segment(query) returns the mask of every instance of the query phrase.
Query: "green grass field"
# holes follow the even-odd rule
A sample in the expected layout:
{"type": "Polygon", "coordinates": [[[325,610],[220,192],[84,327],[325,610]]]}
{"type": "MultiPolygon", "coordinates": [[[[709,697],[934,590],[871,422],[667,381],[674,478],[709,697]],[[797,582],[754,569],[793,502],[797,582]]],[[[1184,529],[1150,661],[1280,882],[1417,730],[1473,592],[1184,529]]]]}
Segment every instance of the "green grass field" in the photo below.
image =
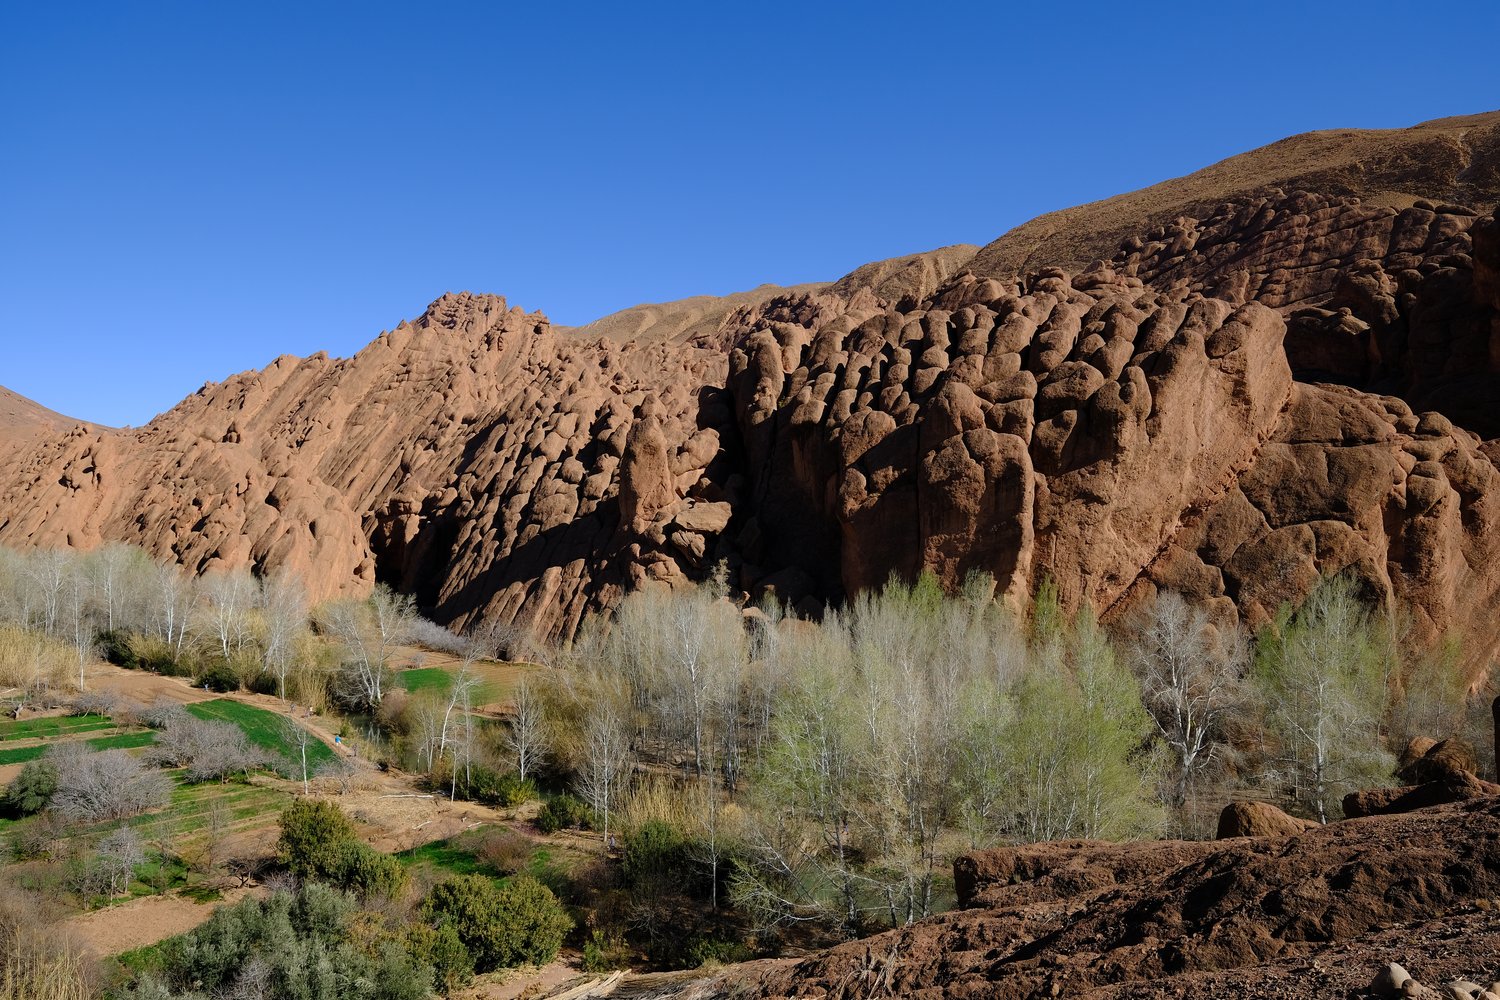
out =
{"type": "MultiPolygon", "coordinates": [[[[155,740],[155,733],[148,731],[132,731],[89,739],[85,741],[92,750],[140,748],[152,744],[155,740]]],[[[28,762],[42,757],[53,743],[43,743],[38,745],[0,750],[0,766],[28,762]]],[[[55,742],[72,742],[65,739],[55,742]]]]}
{"type": "Polygon", "coordinates": [[[32,739],[47,739],[84,732],[110,728],[115,725],[105,715],[87,714],[82,716],[49,717],[0,723],[0,741],[32,739]]]}
{"type": "MultiPolygon", "coordinates": [[[[396,676],[397,683],[404,690],[411,694],[428,693],[444,697],[451,691],[454,681],[454,672],[446,667],[425,667],[401,671],[396,676]]],[[[491,680],[485,679],[475,688],[470,702],[476,706],[488,704],[499,699],[501,692],[500,685],[491,680]]]]}
{"type": "Polygon", "coordinates": [[[414,868],[430,868],[441,874],[496,874],[490,866],[480,861],[471,850],[452,840],[433,841],[395,855],[406,866],[414,868]]]}
{"type": "Polygon", "coordinates": [[[401,687],[409,693],[432,692],[445,695],[452,687],[453,677],[446,669],[435,667],[405,670],[399,673],[397,679],[401,687]]]}
{"type": "MultiPolygon", "coordinates": [[[[289,741],[284,727],[287,721],[285,716],[228,699],[217,699],[187,706],[188,712],[201,719],[212,721],[226,721],[238,726],[246,735],[252,744],[272,752],[286,761],[286,766],[276,769],[284,776],[301,777],[301,758],[299,749],[289,741]]],[[[314,739],[307,746],[307,764],[310,774],[334,758],[334,752],[320,740],[314,739]]]]}

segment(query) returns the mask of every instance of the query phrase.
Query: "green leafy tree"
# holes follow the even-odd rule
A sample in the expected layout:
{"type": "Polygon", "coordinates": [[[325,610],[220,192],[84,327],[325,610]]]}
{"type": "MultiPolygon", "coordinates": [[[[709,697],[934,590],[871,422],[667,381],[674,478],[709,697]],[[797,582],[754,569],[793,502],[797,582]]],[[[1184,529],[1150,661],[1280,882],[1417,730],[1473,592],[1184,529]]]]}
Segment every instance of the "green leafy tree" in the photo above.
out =
{"type": "Polygon", "coordinates": [[[1030,842],[1072,837],[1123,839],[1151,835],[1159,829],[1164,816],[1154,791],[1161,771],[1160,760],[1147,749],[1156,724],[1144,706],[1136,678],[1122,665],[1093,617],[1085,612],[1064,632],[1041,649],[1036,663],[1015,686],[1016,714],[1005,732],[1010,805],[1018,820],[1017,834],[1030,842]]]}
{"type": "Polygon", "coordinates": [[[1393,659],[1390,624],[1361,600],[1356,582],[1346,576],[1324,580],[1293,615],[1285,608],[1258,643],[1254,679],[1265,705],[1268,729],[1278,749],[1273,774],[1284,781],[1294,802],[1323,822],[1338,812],[1340,799],[1351,790],[1388,783],[1394,760],[1382,742],[1380,731],[1393,659]]]}
{"type": "Polygon", "coordinates": [[[517,876],[504,885],[480,874],[453,877],[433,887],[422,907],[422,916],[434,926],[449,925],[473,958],[475,970],[482,972],[528,964],[544,964],[554,959],[572,922],[551,891],[530,876],[517,876]]]}
{"type": "Polygon", "coordinates": [[[44,758],[28,762],[8,787],[5,796],[5,805],[17,815],[28,816],[40,812],[48,806],[58,787],[58,774],[54,763],[44,758]]]}
{"type": "Polygon", "coordinates": [[[278,859],[295,874],[304,877],[324,877],[340,868],[345,844],[355,838],[354,825],[338,806],[330,802],[300,798],[283,811],[280,821],[281,835],[277,845],[278,859]]]}

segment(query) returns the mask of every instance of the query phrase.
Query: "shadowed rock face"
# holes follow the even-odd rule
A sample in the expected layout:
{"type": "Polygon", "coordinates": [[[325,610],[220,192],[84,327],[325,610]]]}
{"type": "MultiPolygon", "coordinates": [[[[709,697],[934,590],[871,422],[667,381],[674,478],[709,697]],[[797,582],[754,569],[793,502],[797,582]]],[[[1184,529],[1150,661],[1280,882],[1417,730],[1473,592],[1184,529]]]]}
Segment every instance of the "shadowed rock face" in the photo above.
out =
{"type": "MultiPolygon", "coordinates": [[[[0,448],[0,543],[93,545],[119,538],[203,572],[226,566],[298,569],[318,595],[363,591],[379,579],[412,593],[441,622],[529,620],[545,635],[569,636],[587,611],[612,608],[630,586],[701,578],[721,561],[746,593],[773,592],[807,612],[888,577],[931,569],[952,585],[983,569],[1015,600],[1051,576],[1067,604],[1119,615],[1158,588],[1176,588],[1255,624],[1329,572],[1353,569],[1375,596],[1408,600],[1430,634],[1456,621],[1480,622],[1475,661],[1493,652],[1500,577],[1496,571],[1495,380],[1500,373],[1500,228],[1474,208],[1359,188],[1303,171],[1321,190],[1236,192],[1219,166],[1177,183],[1223,195],[1197,215],[1146,216],[1110,261],[1080,272],[995,273],[999,257],[960,246],[861,268],[837,283],[640,308],[573,332],[491,296],[447,295],[349,360],[288,358],[202,390],[142,430],[40,428],[0,448]]],[[[1486,119],[1464,120],[1470,158],[1457,189],[1439,157],[1427,188],[1492,196],[1486,119]]],[[[1420,143],[1448,143],[1456,133],[1426,126],[1420,143]]],[[[1416,177],[1407,153],[1392,178],[1416,177]]]]}

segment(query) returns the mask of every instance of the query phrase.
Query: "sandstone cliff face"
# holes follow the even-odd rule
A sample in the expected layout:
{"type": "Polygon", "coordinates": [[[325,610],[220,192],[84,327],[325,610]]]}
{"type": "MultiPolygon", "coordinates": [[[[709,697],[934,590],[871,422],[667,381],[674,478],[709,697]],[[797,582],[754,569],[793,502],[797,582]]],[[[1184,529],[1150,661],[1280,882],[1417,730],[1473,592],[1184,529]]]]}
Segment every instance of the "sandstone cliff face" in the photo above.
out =
{"type": "Polygon", "coordinates": [[[540,315],[523,313],[496,297],[463,295],[440,298],[416,323],[400,325],[349,360],[281,358],[266,369],[205,388],[141,431],[74,431],[45,440],[6,462],[0,491],[0,543],[93,545],[120,538],[205,573],[222,566],[288,567],[304,574],[318,596],[368,589],[378,578],[410,592],[443,617],[529,615],[550,635],[569,632],[587,605],[610,605],[633,574],[652,571],[649,555],[633,556],[617,536],[621,486],[648,509],[691,489],[719,450],[711,385],[723,357],[684,346],[628,352],[611,342],[559,338],[540,315]],[[654,443],[630,435],[640,409],[654,422],[654,443]]]}
{"type": "MultiPolygon", "coordinates": [[[[990,273],[997,258],[961,246],[862,268],[836,283],[645,307],[569,332],[492,296],[448,295],[348,360],[288,358],[202,390],[142,430],[42,427],[0,447],[0,544],[94,544],[125,539],[204,573],[223,566],[298,569],[318,595],[361,591],[380,579],[409,592],[440,622],[527,620],[546,636],[569,636],[587,611],[610,609],[632,585],[699,579],[721,562],[748,596],[772,592],[808,613],[890,576],[932,569],[951,584],[980,569],[1017,601],[1050,576],[1068,604],[1120,615],[1157,587],[1180,589],[1255,624],[1329,572],[1354,570],[1374,595],[1409,600],[1430,635],[1455,622],[1492,622],[1500,591],[1496,562],[1496,435],[1500,435],[1500,227],[1473,207],[1390,196],[1391,178],[1416,177],[1412,150],[1455,140],[1453,128],[1421,131],[1384,177],[1378,198],[1360,202],[1337,170],[1319,191],[1228,193],[1208,210],[1142,225],[1108,260],[1081,272],[990,273]]],[[[1440,156],[1424,183],[1470,193],[1500,190],[1485,151],[1493,122],[1465,123],[1462,170],[1440,156]]],[[[1222,188],[1223,170],[1212,169],[1188,185],[1197,194],[1222,188]]],[[[1500,634],[1482,623],[1475,659],[1489,654],[1500,634]]]]}

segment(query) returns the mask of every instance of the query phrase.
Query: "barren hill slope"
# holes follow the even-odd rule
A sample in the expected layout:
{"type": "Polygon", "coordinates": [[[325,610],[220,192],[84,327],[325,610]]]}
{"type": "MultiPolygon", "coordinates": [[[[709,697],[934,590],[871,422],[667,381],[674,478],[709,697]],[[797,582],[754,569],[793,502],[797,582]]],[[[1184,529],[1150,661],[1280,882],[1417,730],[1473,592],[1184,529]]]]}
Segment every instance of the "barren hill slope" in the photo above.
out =
{"type": "MultiPolygon", "coordinates": [[[[1213,169],[1172,184],[1220,202],[1157,225],[1158,194],[1111,208],[1132,231],[1094,270],[967,271],[972,248],[956,247],[860,268],[837,283],[638,308],[573,331],[489,295],[446,295],[348,360],[287,358],[204,389],[142,429],[51,431],[0,457],[0,544],[82,544],[121,538],[206,573],[223,566],[299,569],[319,595],[362,589],[381,579],[411,592],[441,622],[525,619],[546,635],[569,635],[587,611],[611,608],[629,586],[701,578],[720,562],[748,595],[773,592],[808,613],[889,575],[931,569],[950,581],[983,569],[1018,599],[1049,575],[1067,602],[1117,614],[1156,587],[1175,587],[1254,622],[1328,572],[1355,571],[1375,595],[1404,598],[1430,634],[1458,622],[1494,623],[1500,603],[1500,472],[1494,464],[1500,296],[1500,229],[1484,214],[1497,186],[1488,155],[1494,115],[1389,133],[1297,139],[1240,158],[1277,169],[1213,169]],[[1475,204],[1436,204],[1391,193],[1441,190],[1475,204]],[[1353,175],[1378,188],[1376,204],[1350,196],[1353,175]],[[1265,189],[1271,178],[1298,178],[1313,191],[1265,189]]],[[[1081,209],[1072,233],[1103,239],[1110,227],[1081,209]]],[[[1476,660],[1500,648],[1500,629],[1477,635],[1476,660]]]]}
{"type": "Polygon", "coordinates": [[[1338,198],[1356,197],[1375,207],[1403,209],[1422,199],[1491,211],[1500,197],[1500,110],[1435,120],[1404,129],[1377,130],[1331,129],[1296,135],[1212,165],[1191,174],[1111,198],[1042,215],[1019,226],[982,248],[970,265],[978,275],[1009,276],[1049,265],[1074,270],[1113,256],[1124,239],[1150,231],[1181,216],[1201,216],[1227,201],[1298,189],[1338,198]]]}
{"type": "Polygon", "coordinates": [[[0,435],[18,435],[40,430],[62,430],[82,422],[51,410],[0,385],[0,435]]]}

